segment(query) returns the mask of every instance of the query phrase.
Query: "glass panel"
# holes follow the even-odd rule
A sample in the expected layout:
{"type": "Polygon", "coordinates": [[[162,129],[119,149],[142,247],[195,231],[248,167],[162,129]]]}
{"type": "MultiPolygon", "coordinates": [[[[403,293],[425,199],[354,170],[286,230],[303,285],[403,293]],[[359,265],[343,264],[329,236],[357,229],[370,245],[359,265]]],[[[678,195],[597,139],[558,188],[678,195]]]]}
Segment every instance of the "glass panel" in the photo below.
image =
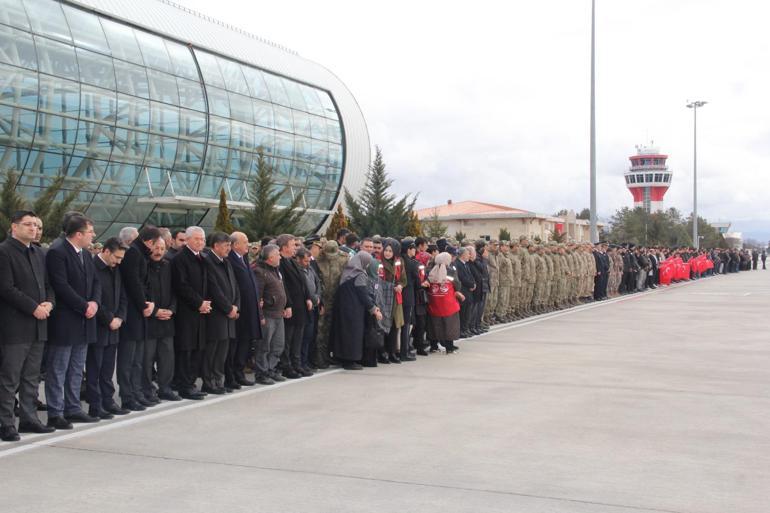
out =
{"type": "Polygon", "coordinates": [[[310,118],[306,113],[300,111],[294,110],[292,112],[294,124],[294,130],[296,134],[308,137],[310,137],[311,133],[310,118]]]}
{"type": "Polygon", "coordinates": [[[198,176],[200,175],[193,173],[186,173],[174,170],[176,171],[171,172],[171,180],[175,194],[178,195],[193,195],[197,184],[198,176]]]}
{"type": "Polygon", "coordinates": [[[116,60],[114,61],[117,84],[117,90],[120,92],[144,98],[149,98],[149,85],[146,70],[144,67],[116,60]]]}
{"type": "Polygon", "coordinates": [[[116,93],[109,91],[86,85],[81,85],[81,94],[80,117],[94,120],[109,124],[114,124],[116,120],[117,106],[117,100],[116,93]]]}
{"type": "Polygon", "coordinates": [[[214,86],[222,88],[226,87],[217,62],[217,58],[213,55],[196,49],[195,52],[204,82],[208,86],[214,86]]]}
{"type": "Polygon", "coordinates": [[[150,117],[149,102],[145,100],[124,95],[118,93],[117,118],[117,124],[133,128],[138,128],[144,130],[148,130],[150,126],[150,117]]]}
{"type": "Polygon", "coordinates": [[[308,180],[310,173],[310,165],[303,162],[295,161],[292,165],[292,170],[290,182],[295,185],[301,186],[305,186],[308,180]]]}
{"type": "Polygon", "coordinates": [[[140,30],[135,30],[134,33],[139,44],[141,50],[145,65],[151,68],[170,73],[172,69],[171,63],[163,39],[153,34],[140,30]]]}
{"type": "Polygon", "coordinates": [[[19,68],[6,65],[0,63],[0,103],[23,106],[32,109],[36,109],[38,105],[38,76],[36,72],[26,70],[19,68]]]}
{"type": "Polygon", "coordinates": [[[286,91],[289,97],[290,105],[293,109],[307,110],[304,98],[300,89],[297,83],[291,80],[283,78],[282,80],[286,91]]]}
{"type": "Polygon", "coordinates": [[[101,18],[101,23],[109,44],[113,56],[117,58],[133,62],[139,64],[143,64],[142,56],[132,28],[105,18],[101,18]]]}
{"type": "Polygon", "coordinates": [[[36,119],[36,113],[33,111],[0,105],[0,144],[13,145],[27,145],[31,143],[35,129],[36,119]]]}
{"type": "Polygon", "coordinates": [[[53,75],[78,80],[79,76],[77,63],[75,55],[74,47],[35,35],[34,38],[38,54],[38,62],[40,71],[53,75]]]}
{"type": "Polygon", "coordinates": [[[307,164],[308,168],[308,177],[309,175],[308,186],[310,187],[321,188],[326,185],[325,167],[317,165],[307,164]]]}
{"type": "Polygon", "coordinates": [[[281,157],[290,158],[290,159],[294,157],[294,149],[293,138],[294,137],[279,133],[276,133],[275,138],[275,154],[281,157]]]}
{"type": "Polygon", "coordinates": [[[109,57],[103,55],[78,48],[76,49],[80,73],[80,81],[104,88],[113,90],[116,88],[115,73],[113,65],[113,60],[109,57]]]}
{"type": "Polygon", "coordinates": [[[76,82],[54,77],[44,75],[40,75],[40,109],[46,111],[67,114],[77,117],[80,109],[80,85],[76,82]]]}
{"type": "Polygon", "coordinates": [[[0,25],[0,62],[6,63],[34,70],[38,68],[37,61],[37,56],[31,34],[0,25]]]}
{"type": "Polygon", "coordinates": [[[195,171],[199,171],[201,167],[204,150],[204,145],[201,143],[195,143],[181,140],[179,144],[175,164],[175,169],[195,171]]]}
{"type": "MultiPolygon", "coordinates": [[[[99,192],[94,196],[94,200],[90,206],[87,213],[90,218],[97,222],[101,221],[110,222],[117,218],[127,200],[126,196],[121,194],[107,194],[99,192]]],[[[107,181],[107,176],[104,180],[107,181]]]]}
{"type": "Polygon", "coordinates": [[[255,127],[249,124],[233,121],[232,124],[232,135],[230,143],[231,147],[235,147],[249,151],[253,151],[254,147],[254,133],[255,127]]]}
{"type": "Polygon", "coordinates": [[[74,119],[48,114],[41,114],[38,121],[38,125],[35,140],[35,146],[48,151],[57,153],[72,152],[76,140],[78,121],[74,119]]]}
{"type": "Polygon", "coordinates": [[[242,71],[249,86],[251,96],[257,98],[267,101],[271,101],[267,87],[263,77],[263,73],[259,70],[250,66],[242,65],[242,71]]]}
{"type": "Polygon", "coordinates": [[[321,117],[315,116],[310,116],[311,130],[311,138],[322,140],[326,140],[328,136],[328,132],[325,119],[321,117]]]}
{"type": "Polygon", "coordinates": [[[317,164],[326,165],[328,162],[328,143],[322,141],[312,140],[312,161],[317,164]]]}
{"type": "Polygon", "coordinates": [[[178,140],[173,138],[160,136],[160,135],[150,134],[147,152],[145,159],[145,165],[173,168],[178,145],[178,140]]]}
{"type": "Polygon", "coordinates": [[[324,115],[324,107],[319,97],[317,90],[304,84],[299,84],[299,88],[301,89],[307,108],[308,112],[319,115],[324,115]]]}
{"type": "Polygon", "coordinates": [[[229,176],[234,177],[239,177],[244,179],[248,178],[252,167],[253,157],[253,153],[242,151],[237,151],[238,155],[233,155],[231,159],[231,168],[229,176]]]}
{"type": "Polygon", "coordinates": [[[333,167],[342,167],[342,149],[341,145],[333,144],[329,144],[329,165],[333,167]]]}
{"type": "Polygon", "coordinates": [[[222,176],[202,175],[198,187],[197,194],[204,197],[214,198],[218,196],[223,183],[222,176]]]}
{"type": "Polygon", "coordinates": [[[202,112],[206,112],[206,103],[201,84],[200,83],[180,78],[177,78],[180,105],[187,108],[197,110],[202,112]]]}
{"type": "Polygon", "coordinates": [[[217,58],[226,89],[244,95],[249,95],[250,91],[243,74],[241,70],[241,65],[230,60],[219,57],[217,58]]]}
{"type": "Polygon", "coordinates": [[[112,142],[114,135],[109,126],[95,123],[82,119],[79,125],[76,141],[75,150],[78,154],[94,158],[109,159],[112,148],[112,142]]]}
{"type": "Polygon", "coordinates": [[[70,158],[70,154],[52,153],[41,152],[35,152],[27,162],[24,174],[20,178],[20,184],[41,187],[46,187],[51,184],[53,178],[66,172],[70,158]]]}
{"type": "Polygon", "coordinates": [[[305,204],[307,208],[317,208],[320,197],[322,191],[315,189],[307,189],[303,191],[303,196],[305,204]]]}
{"type": "Polygon", "coordinates": [[[173,68],[172,72],[176,75],[197,81],[200,79],[197,68],[190,49],[183,45],[168,40],[164,40],[173,68]]]}
{"type": "Polygon", "coordinates": [[[229,167],[230,150],[225,147],[221,147],[213,145],[209,145],[207,149],[206,161],[204,171],[205,173],[222,176],[229,167]]]}
{"type": "Polygon", "coordinates": [[[66,17],[76,46],[98,51],[103,53],[110,54],[110,50],[103,30],[98,17],[95,15],[67,5],[62,4],[62,8],[66,17]]]}
{"type": "Polygon", "coordinates": [[[59,2],[52,2],[48,0],[24,0],[24,4],[28,13],[33,33],[41,34],[68,42],[72,42],[72,38],[66,21],[59,2]]]}
{"type": "Polygon", "coordinates": [[[255,127],[254,131],[255,133],[255,150],[261,149],[265,155],[269,155],[273,154],[274,148],[274,132],[271,130],[255,127]]]}
{"type": "Polygon", "coordinates": [[[327,137],[329,141],[336,143],[342,143],[342,138],[341,129],[339,121],[335,120],[327,119],[327,137]]]}
{"type": "Polygon", "coordinates": [[[295,157],[298,159],[307,161],[311,160],[312,156],[311,139],[298,136],[295,139],[295,157]]]}
{"type": "Polygon", "coordinates": [[[0,0],[0,23],[17,27],[27,30],[30,30],[29,21],[27,17],[26,12],[20,0],[0,0]]]}
{"type": "Polygon", "coordinates": [[[205,115],[198,112],[185,109],[180,109],[180,135],[189,138],[199,139],[202,142],[206,140],[207,121],[205,115]]]}
{"type": "Polygon", "coordinates": [[[81,186],[82,190],[91,191],[95,191],[99,186],[104,176],[108,163],[103,160],[95,160],[87,158],[73,157],[69,163],[67,175],[73,178],[71,184],[69,179],[65,181],[65,188],[69,185],[73,188],[77,185],[81,186]]]}
{"type": "Polygon", "coordinates": [[[252,100],[251,98],[234,93],[229,93],[230,105],[230,110],[232,119],[252,124],[254,121],[254,117],[252,107],[252,100]]]}
{"type": "Polygon", "coordinates": [[[253,106],[256,124],[268,128],[274,128],[274,114],[272,105],[268,103],[256,100],[253,101],[253,106]]]}
{"type": "Polygon", "coordinates": [[[275,75],[268,73],[262,73],[269,90],[272,102],[288,106],[289,102],[288,96],[282,82],[281,78],[275,75]]]}
{"type": "MultiPolygon", "coordinates": [[[[0,162],[4,162],[2,168],[5,170],[13,170],[19,173],[23,170],[30,154],[35,152],[23,147],[4,146],[0,145],[0,162]]],[[[0,140],[2,140],[4,133],[3,124],[0,122],[0,140]]],[[[0,112],[2,112],[2,107],[0,107],[0,112]]]]}
{"type": "Polygon", "coordinates": [[[152,131],[162,133],[176,137],[179,133],[179,112],[178,108],[169,105],[153,102],[151,102],[151,127],[152,131]]]}
{"type": "Polygon", "coordinates": [[[317,203],[316,202],[315,208],[327,210],[331,210],[334,205],[336,195],[336,191],[324,190],[320,191],[317,203]]]}
{"type": "Polygon", "coordinates": [[[116,128],[115,131],[113,151],[111,157],[111,161],[123,162],[137,164],[141,165],[144,159],[148,143],[148,134],[143,131],[124,129],[126,128],[116,128]]]}
{"type": "Polygon", "coordinates": [[[211,116],[209,128],[209,142],[226,146],[230,143],[230,132],[231,131],[230,122],[228,119],[211,116]]]}
{"type": "Polygon", "coordinates": [[[179,96],[177,86],[176,78],[172,75],[152,70],[148,70],[148,75],[150,90],[150,97],[155,100],[175,105],[179,105],[179,96]]]}
{"type": "Polygon", "coordinates": [[[276,105],[274,108],[274,117],[275,127],[277,130],[281,130],[285,132],[292,132],[294,131],[292,114],[290,109],[276,105]]]}
{"type": "Polygon", "coordinates": [[[208,99],[209,110],[211,114],[227,118],[230,118],[230,107],[229,100],[226,90],[221,89],[206,85],[206,91],[208,99]]]}
{"type": "Polygon", "coordinates": [[[140,181],[132,192],[132,196],[128,198],[123,209],[115,220],[115,223],[122,227],[128,224],[133,224],[140,225],[144,223],[155,205],[148,203],[138,203],[138,196],[150,196],[146,190],[147,186],[146,182],[140,181]]]}
{"type": "Polygon", "coordinates": [[[336,108],[328,92],[322,91],[317,91],[319,98],[324,109],[324,115],[325,117],[337,120],[339,119],[336,108]]]}

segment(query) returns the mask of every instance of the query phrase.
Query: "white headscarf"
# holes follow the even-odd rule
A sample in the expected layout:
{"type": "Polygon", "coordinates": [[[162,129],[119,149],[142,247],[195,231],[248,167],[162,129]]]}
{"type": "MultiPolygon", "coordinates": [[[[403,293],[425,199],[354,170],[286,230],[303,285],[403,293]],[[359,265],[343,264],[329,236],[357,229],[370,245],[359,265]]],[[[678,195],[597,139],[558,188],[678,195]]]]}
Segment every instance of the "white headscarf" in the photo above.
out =
{"type": "Polygon", "coordinates": [[[431,270],[428,276],[428,282],[442,284],[447,281],[447,267],[451,262],[452,257],[448,252],[444,252],[437,255],[434,259],[434,266],[431,270]]]}
{"type": "Polygon", "coordinates": [[[361,275],[368,276],[368,269],[372,261],[372,255],[364,251],[360,251],[348,260],[342,272],[340,284],[342,284],[361,275]]]}

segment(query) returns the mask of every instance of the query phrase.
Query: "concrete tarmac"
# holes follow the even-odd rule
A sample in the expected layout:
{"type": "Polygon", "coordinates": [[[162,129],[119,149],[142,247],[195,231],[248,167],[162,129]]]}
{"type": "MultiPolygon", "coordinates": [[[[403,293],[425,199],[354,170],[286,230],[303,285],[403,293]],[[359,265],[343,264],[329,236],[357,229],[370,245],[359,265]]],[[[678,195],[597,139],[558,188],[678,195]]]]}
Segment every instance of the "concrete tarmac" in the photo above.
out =
{"type": "Polygon", "coordinates": [[[634,512],[729,513],[770,512],[770,349],[768,329],[770,272],[760,271],[724,276],[589,305],[509,325],[460,343],[457,355],[434,354],[414,362],[357,371],[333,371],[271,387],[258,387],[200,402],[169,403],[128,417],[44,436],[27,436],[18,444],[0,444],[0,513],[137,512],[189,513],[250,512],[434,512],[615,513],[634,512]]]}

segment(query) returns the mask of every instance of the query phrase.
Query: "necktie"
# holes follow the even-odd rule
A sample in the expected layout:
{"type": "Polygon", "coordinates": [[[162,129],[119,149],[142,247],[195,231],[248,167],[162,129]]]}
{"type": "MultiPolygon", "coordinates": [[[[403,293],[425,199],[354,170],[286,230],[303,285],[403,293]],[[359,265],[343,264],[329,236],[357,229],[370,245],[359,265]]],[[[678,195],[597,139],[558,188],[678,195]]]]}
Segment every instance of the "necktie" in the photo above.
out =
{"type": "Polygon", "coordinates": [[[85,268],[85,261],[84,256],[84,252],[81,248],[81,250],[78,254],[81,266],[84,268],[85,268]]]}

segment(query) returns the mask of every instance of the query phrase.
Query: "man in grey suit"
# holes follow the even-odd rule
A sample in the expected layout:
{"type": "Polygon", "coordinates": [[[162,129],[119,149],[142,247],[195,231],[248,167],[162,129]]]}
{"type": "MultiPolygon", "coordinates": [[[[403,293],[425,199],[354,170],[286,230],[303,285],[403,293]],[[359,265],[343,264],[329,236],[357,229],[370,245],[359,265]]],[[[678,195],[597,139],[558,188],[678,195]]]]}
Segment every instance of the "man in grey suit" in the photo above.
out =
{"type": "Polygon", "coordinates": [[[15,394],[19,391],[20,432],[48,433],[55,430],[43,425],[37,417],[36,407],[40,370],[44,345],[47,338],[47,320],[54,306],[54,297],[46,276],[44,254],[32,244],[37,234],[37,217],[32,211],[19,211],[11,217],[11,234],[0,246],[0,324],[3,328],[3,336],[0,340],[0,440],[17,442],[20,438],[15,425],[14,410],[15,394]]]}

